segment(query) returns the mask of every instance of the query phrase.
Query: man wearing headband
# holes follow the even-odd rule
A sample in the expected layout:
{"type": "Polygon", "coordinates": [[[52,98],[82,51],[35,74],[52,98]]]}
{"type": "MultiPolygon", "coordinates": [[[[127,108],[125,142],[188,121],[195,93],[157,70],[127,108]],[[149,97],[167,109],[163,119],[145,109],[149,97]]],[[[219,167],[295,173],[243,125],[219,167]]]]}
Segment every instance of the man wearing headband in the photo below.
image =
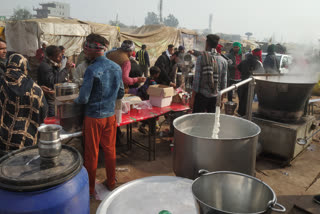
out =
{"type": "MultiPolygon", "coordinates": [[[[79,84],[79,86],[81,86],[83,82],[83,80],[84,74],[88,66],[92,63],[91,60],[88,59],[84,52],[84,49],[85,41],[82,46],[83,46],[83,51],[81,51],[81,52],[77,59],[76,69],[73,69],[72,72],[72,82],[79,84]]],[[[104,39],[105,46],[106,48],[104,49],[107,49],[109,45],[110,44],[108,40],[103,37],[104,39]]]]}
{"type": "Polygon", "coordinates": [[[80,89],[79,97],[75,100],[76,103],[85,104],[84,133],[85,146],[84,157],[84,165],[88,172],[89,178],[90,196],[95,197],[95,181],[99,150],[99,144],[102,148],[105,156],[105,163],[107,178],[106,185],[109,190],[113,190],[115,186],[116,149],[115,147],[116,139],[116,130],[117,126],[115,114],[115,103],[116,99],[121,99],[124,95],[124,89],[121,74],[121,67],[104,56],[105,42],[104,38],[102,36],[95,34],[91,34],[87,37],[84,48],[87,58],[93,62],[87,69],[85,72],[83,83],[80,89]]]}
{"type": "Polygon", "coordinates": [[[139,83],[144,82],[146,78],[142,77],[130,78],[129,75],[131,68],[130,57],[132,56],[134,49],[135,51],[135,46],[133,42],[130,40],[126,40],[122,43],[120,48],[114,51],[110,51],[110,52],[106,54],[106,57],[111,60],[118,64],[121,67],[122,71],[122,79],[124,84],[127,89],[130,85],[134,85],[135,83],[139,83]]]}
{"type": "MultiPolygon", "coordinates": [[[[228,60],[229,65],[228,68],[228,86],[230,86],[237,83],[241,81],[241,76],[240,72],[237,67],[241,62],[242,60],[242,47],[241,43],[237,42],[234,42],[233,44],[233,48],[227,56],[230,60],[228,60]]],[[[229,91],[231,92],[228,92],[228,101],[232,101],[233,91],[229,91]]]]}

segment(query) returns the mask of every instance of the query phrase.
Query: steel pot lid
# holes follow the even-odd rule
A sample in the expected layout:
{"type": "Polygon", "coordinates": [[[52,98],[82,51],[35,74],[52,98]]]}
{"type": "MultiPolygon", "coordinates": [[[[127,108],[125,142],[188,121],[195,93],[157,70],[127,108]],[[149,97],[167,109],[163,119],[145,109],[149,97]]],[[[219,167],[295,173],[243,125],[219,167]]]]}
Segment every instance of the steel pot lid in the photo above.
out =
{"type": "Polygon", "coordinates": [[[57,159],[55,164],[48,162],[43,162],[41,158],[39,157],[38,146],[34,146],[21,149],[8,154],[0,159],[0,188],[6,189],[12,191],[35,191],[49,188],[67,181],[76,175],[80,170],[82,166],[82,157],[78,151],[70,146],[62,145],[62,149],[60,154],[57,159]]]}
{"type": "Polygon", "coordinates": [[[164,210],[168,211],[171,213],[176,213],[193,214],[197,212],[191,190],[192,180],[173,176],[154,176],[152,177],[148,177],[132,181],[119,187],[109,194],[102,202],[97,210],[97,214],[117,214],[121,213],[140,214],[148,214],[153,213],[157,214],[164,210]]]}

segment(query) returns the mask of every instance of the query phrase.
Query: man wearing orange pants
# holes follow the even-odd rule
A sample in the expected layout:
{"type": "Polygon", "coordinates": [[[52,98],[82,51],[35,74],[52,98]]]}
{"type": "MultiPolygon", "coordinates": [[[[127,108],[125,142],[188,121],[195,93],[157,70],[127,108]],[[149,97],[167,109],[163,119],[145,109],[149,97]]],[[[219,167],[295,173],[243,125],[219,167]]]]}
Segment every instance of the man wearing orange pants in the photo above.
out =
{"type": "Polygon", "coordinates": [[[80,104],[85,104],[85,115],[83,131],[85,143],[84,165],[88,172],[89,176],[90,196],[94,197],[95,193],[95,180],[98,161],[99,145],[100,144],[104,152],[105,158],[105,164],[107,176],[107,180],[106,185],[109,190],[113,190],[115,187],[115,177],[116,155],[115,143],[116,141],[116,120],[114,111],[116,99],[121,99],[124,94],[124,88],[122,80],[122,74],[120,66],[104,57],[104,50],[107,43],[106,39],[96,34],[91,34],[87,37],[84,48],[87,58],[93,62],[87,69],[85,72],[82,86],[80,90],[79,97],[74,101],[80,104]]]}

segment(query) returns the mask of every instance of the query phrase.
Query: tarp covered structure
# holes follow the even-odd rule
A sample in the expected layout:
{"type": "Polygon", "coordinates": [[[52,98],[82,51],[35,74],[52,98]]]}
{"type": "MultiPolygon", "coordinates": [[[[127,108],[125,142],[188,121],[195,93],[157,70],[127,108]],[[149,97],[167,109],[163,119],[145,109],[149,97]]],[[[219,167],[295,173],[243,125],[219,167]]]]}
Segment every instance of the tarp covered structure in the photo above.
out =
{"type": "Polygon", "coordinates": [[[176,48],[180,45],[185,46],[186,50],[189,50],[195,48],[197,37],[197,33],[194,31],[183,29],[179,29],[171,27],[160,25],[147,25],[139,28],[129,33],[121,32],[121,41],[127,40],[131,40],[135,43],[136,47],[136,51],[140,50],[142,44],[147,45],[147,49],[149,54],[151,63],[154,63],[159,56],[160,56],[162,52],[166,50],[168,45],[173,44],[176,48]]]}
{"type": "Polygon", "coordinates": [[[46,19],[34,19],[18,21],[11,21],[6,23],[6,34],[8,50],[11,51],[15,51],[27,56],[35,56],[35,52],[41,45],[41,41],[47,41],[51,45],[63,45],[66,49],[66,56],[78,55],[81,51],[85,37],[91,33],[96,33],[108,39],[110,43],[110,48],[117,46],[119,46],[120,38],[120,34],[117,27],[104,24],[100,24],[89,22],[80,21],[75,19],[48,18],[46,19]]]}

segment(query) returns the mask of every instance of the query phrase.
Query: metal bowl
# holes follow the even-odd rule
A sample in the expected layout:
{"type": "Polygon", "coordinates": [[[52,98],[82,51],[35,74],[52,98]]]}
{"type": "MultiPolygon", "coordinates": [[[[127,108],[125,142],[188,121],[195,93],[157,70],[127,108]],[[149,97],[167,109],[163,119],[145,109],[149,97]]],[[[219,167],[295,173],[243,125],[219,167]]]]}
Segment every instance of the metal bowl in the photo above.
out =
{"type": "Polygon", "coordinates": [[[265,183],[254,177],[240,173],[227,171],[213,172],[210,173],[205,170],[200,170],[199,174],[205,173],[195,180],[192,185],[192,192],[196,201],[197,209],[199,214],[231,214],[235,213],[240,214],[253,214],[270,213],[271,211],[284,212],[286,211],[285,207],[277,203],[277,199],[275,194],[271,187],[270,187],[265,183]],[[281,208],[279,209],[275,208],[276,206],[281,208]]]}

